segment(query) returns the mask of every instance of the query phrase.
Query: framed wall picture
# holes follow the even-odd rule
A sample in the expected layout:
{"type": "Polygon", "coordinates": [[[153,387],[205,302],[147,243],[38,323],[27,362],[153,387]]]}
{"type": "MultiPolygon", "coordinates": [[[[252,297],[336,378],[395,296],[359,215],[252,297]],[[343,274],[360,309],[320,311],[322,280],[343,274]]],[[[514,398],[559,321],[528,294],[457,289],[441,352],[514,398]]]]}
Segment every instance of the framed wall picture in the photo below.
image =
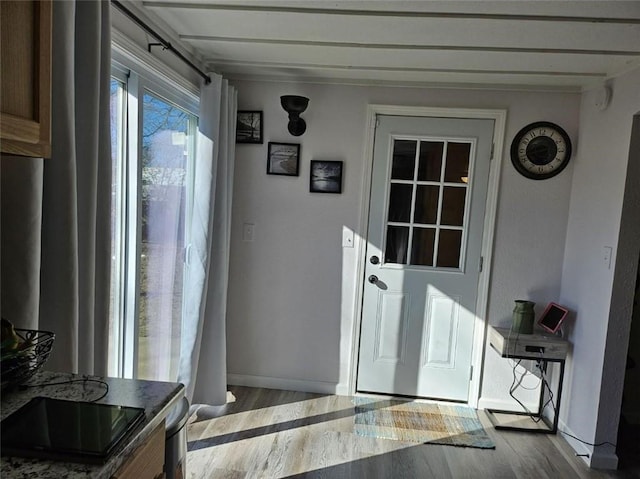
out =
{"type": "Polygon", "coordinates": [[[236,137],[236,143],[263,144],[263,111],[238,111],[237,114],[236,137]]]}
{"type": "Polygon", "coordinates": [[[295,176],[299,176],[299,166],[300,144],[269,142],[268,145],[267,174],[276,175],[295,176]]]}
{"type": "Polygon", "coordinates": [[[310,192],[327,193],[341,193],[342,189],[343,161],[330,161],[312,160],[310,168],[310,192]]]}

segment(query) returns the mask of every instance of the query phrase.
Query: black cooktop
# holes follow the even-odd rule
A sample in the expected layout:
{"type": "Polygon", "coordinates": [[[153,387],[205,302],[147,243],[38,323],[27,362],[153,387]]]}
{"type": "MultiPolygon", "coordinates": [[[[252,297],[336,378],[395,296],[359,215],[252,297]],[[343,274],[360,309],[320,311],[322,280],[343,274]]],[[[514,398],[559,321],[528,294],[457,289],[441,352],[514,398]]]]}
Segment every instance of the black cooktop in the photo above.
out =
{"type": "Polygon", "coordinates": [[[144,419],[144,409],[132,407],[65,400],[42,397],[36,397],[6,418],[1,423],[1,455],[6,456],[35,457],[39,458],[96,464],[101,464],[107,461],[117,447],[144,419]]]}

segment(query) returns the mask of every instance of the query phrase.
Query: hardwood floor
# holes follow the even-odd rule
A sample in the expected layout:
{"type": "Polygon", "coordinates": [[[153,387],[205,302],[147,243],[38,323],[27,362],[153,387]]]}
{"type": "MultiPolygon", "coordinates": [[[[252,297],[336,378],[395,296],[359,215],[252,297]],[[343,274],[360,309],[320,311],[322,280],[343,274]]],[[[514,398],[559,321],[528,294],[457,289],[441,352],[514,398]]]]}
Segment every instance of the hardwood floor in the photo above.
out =
{"type": "Polygon", "coordinates": [[[353,406],[350,397],[231,386],[230,391],[236,401],[220,407],[202,407],[189,419],[188,432],[187,477],[194,479],[207,478],[236,479],[243,478],[367,478],[434,478],[438,479],[521,478],[541,479],[588,478],[637,478],[640,468],[603,472],[589,469],[558,436],[495,430],[481,410],[479,416],[487,432],[497,445],[495,450],[409,443],[357,436],[353,432],[353,406]]]}

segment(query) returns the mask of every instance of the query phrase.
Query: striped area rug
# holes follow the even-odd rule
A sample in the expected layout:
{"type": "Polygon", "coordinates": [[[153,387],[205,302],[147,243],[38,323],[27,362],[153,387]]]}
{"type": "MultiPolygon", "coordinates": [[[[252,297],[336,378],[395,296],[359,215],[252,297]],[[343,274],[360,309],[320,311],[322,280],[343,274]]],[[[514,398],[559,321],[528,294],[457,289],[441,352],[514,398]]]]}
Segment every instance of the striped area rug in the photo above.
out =
{"type": "Polygon", "coordinates": [[[482,426],[474,409],[464,406],[374,399],[370,398],[353,398],[355,409],[354,432],[360,436],[387,439],[410,442],[436,444],[491,449],[495,449],[495,445],[482,426]]]}

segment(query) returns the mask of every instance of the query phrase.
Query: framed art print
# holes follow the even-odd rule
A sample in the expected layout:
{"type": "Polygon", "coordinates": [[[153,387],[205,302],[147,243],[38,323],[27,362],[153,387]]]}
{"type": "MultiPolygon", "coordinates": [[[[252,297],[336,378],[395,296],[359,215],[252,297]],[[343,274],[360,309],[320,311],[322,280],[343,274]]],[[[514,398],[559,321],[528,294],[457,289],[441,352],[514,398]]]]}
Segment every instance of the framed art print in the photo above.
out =
{"type": "Polygon", "coordinates": [[[299,166],[300,144],[269,142],[268,145],[267,174],[274,175],[299,176],[299,166]]]}
{"type": "Polygon", "coordinates": [[[236,143],[263,144],[263,111],[238,111],[237,114],[236,137],[236,143]]]}
{"type": "Polygon", "coordinates": [[[337,161],[312,160],[310,170],[310,192],[325,193],[341,193],[342,187],[343,161],[337,161]]]}

